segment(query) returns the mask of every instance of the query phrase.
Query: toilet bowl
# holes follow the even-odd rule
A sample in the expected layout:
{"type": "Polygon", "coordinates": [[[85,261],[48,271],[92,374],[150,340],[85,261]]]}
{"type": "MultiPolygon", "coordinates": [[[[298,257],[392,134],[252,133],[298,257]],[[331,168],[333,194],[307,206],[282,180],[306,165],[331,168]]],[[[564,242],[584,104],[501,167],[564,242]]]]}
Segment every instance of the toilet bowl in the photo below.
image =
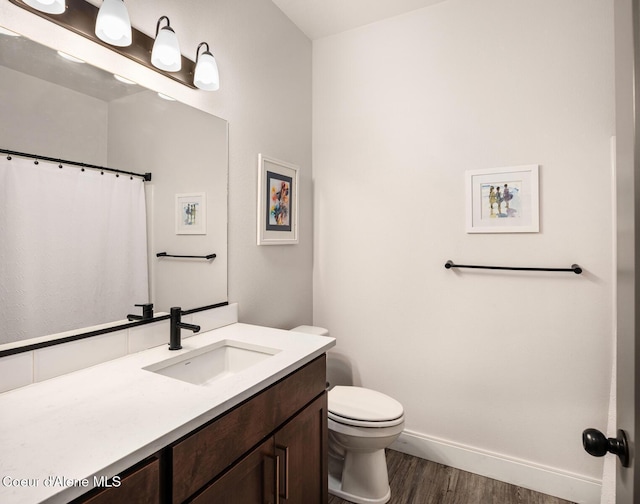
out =
{"type": "MultiPolygon", "coordinates": [[[[337,385],[328,391],[329,471],[329,493],[348,501],[358,504],[382,504],[390,501],[390,491],[386,461],[385,450],[392,442],[396,440],[404,428],[404,413],[402,405],[394,399],[377,391],[361,387],[337,385]]],[[[326,329],[310,326],[299,326],[292,331],[324,335],[329,335],[326,329]]]]}
{"type": "Polygon", "coordinates": [[[404,412],[401,404],[390,397],[376,391],[361,387],[343,386],[336,386],[328,392],[329,466],[329,492],[341,498],[358,504],[377,503],[387,503],[390,499],[390,491],[386,461],[385,449],[398,438],[404,427],[404,412]]]}

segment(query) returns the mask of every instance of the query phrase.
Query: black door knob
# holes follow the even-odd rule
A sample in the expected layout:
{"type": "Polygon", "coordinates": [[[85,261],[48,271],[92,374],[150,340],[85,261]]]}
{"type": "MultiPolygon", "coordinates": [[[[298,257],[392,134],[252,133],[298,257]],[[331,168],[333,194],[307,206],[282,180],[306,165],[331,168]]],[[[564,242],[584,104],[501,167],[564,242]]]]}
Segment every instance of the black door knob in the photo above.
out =
{"type": "Polygon", "coordinates": [[[582,438],[584,448],[591,456],[601,457],[608,453],[612,453],[618,456],[623,467],[629,467],[629,452],[626,434],[623,430],[617,430],[617,438],[607,438],[603,433],[596,429],[590,428],[583,431],[582,438]]]}

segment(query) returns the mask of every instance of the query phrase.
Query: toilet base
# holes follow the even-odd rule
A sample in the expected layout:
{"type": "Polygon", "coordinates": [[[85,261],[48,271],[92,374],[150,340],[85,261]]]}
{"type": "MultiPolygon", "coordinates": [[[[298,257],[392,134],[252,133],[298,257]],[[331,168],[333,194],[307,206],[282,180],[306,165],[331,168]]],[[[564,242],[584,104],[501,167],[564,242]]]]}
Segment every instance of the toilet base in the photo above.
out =
{"type": "MultiPolygon", "coordinates": [[[[384,489],[374,498],[370,498],[359,495],[355,495],[343,489],[342,475],[344,464],[344,459],[329,455],[329,476],[328,480],[329,493],[347,501],[357,504],[384,504],[390,501],[391,492],[386,475],[386,460],[384,463],[384,477],[377,483],[386,486],[386,493],[384,489]]],[[[384,450],[382,450],[382,455],[384,458],[384,450]]]]}
{"type": "Polygon", "coordinates": [[[367,499],[360,496],[355,496],[347,492],[341,490],[342,482],[334,476],[330,474],[329,477],[329,493],[347,501],[357,504],[384,504],[389,502],[391,494],[390,489],[384,497],[376,499],[367,499]]]}

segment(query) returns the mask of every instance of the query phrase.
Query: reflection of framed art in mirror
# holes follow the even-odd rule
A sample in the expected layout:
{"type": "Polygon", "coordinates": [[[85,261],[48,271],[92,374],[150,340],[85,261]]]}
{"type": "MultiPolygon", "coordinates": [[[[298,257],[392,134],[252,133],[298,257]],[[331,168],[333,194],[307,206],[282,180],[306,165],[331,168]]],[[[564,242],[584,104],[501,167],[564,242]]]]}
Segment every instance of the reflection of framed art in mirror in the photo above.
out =
{"type": "Polygon", "coordinates": [[[176,194],[176,234],[199,234],[206,235],[206,194],[202,192],[200,193],[176,194]]]}

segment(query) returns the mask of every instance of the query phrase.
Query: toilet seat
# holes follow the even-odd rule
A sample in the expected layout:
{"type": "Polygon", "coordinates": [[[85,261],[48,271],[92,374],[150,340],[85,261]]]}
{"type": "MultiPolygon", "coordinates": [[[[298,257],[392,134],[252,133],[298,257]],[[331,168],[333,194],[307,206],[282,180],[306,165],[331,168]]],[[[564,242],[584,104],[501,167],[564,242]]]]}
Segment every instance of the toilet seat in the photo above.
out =
{"type": "Polygon", "coordinates": [[[380,392],[361,387],[347,386],[336,386],[328,392],[328,415],[329,419],[345,425],[362,427],[379,428],[396,426],[404,422],[404,413],[402,405],[394,399],[380,392]]]}

